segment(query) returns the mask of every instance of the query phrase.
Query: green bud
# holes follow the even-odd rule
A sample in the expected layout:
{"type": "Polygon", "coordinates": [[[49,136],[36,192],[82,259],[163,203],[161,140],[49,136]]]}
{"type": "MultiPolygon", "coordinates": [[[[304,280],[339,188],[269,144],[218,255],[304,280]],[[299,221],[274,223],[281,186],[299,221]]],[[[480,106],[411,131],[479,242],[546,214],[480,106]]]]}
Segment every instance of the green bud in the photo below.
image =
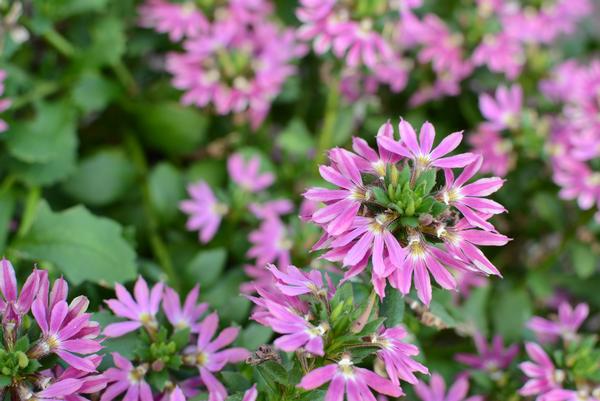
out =
{"type": "Polygon", "coordinates": [[[414,215],[415,211],[415,203],[413,198],[410,198],[407,203],[405,213],[407,216],[411,216],[414,215]]]}
{"type": "Polygon", "coordinates": [[[27,367],[29,363],[29,359],[27,358],[26,354],[20,351],[19,350],[16,354],[18,362],[18,366],[22,369],[27,367]]]}

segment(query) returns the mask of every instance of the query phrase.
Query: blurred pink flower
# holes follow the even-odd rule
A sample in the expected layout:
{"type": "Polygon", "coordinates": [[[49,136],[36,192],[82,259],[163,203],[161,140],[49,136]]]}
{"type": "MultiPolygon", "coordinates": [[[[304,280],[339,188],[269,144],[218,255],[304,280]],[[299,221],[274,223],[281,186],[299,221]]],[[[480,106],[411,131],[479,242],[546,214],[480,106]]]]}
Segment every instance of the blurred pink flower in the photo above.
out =
{"type": "Polygon", "coordinates": [[[265,173],[260,173],[260,157],[255,155],[248,160],[244,160],[244,156],[239,153],[235,153],[228,158],[227,165],[228,172],[231,179],[242,188],[250,192],[259,192],[271,186],[275,179],[274,174],[269,172],[265,173]]]}
{"type": "Polygon", "coordinates": [[[189,185],[187,190],[192,199],[182,201],[180,204],[180,209],[190,216],[186,224],[186,228],[191,231],[199,230],[199,238],[201,242],[206,243],[210,241],[216,233],[220,225],[222,217],[228,212],[228,207],[225,203],[220,203],[206,182],[202,181],[189,185]]]}
{"type": "Polygon", "coordinates": [[[553,362],[539,345],[528,341],[525,345],[527,353],[532,361],[523,362],[518,366],[528,378],[524,386],[519,390],[519,394],[526,396],[543,395],[550,391],[561,387],[561,383],[565,380],[566,376],[564,371],[555,369],[553,362]]]}
{"type": "Polygon", "coordinates": [[[501,133],[492,128],[486,123],[479,125],[477,132],[470,134],[467,140],[472,147],[474,153],[482,154],[483,162],[480,171],[483,173],[491,173],[500,177],[505,177],[514,165],[514,157],[511,140],[503,138],[501,133]]]}
{"type": "Polygon", "coordinates": [[[577,338],[577,332],[580,327],[589,314],[589,308],[587,304],[583,303],[579,304],[574,308],[567,302],[562,302],[558,308],[558,316],[554,319],[550,320],[541,317],[535,316],[527,323],[527,327],[534,331],[539,341],[543,343],[554,342],[560,338],[566,341],[571,341],[577,338]]]}
{"type": "Polygon", "coordinates": [[[268,217],[261,222],[258,229],[249,233],[248,240],[252,245],[247,253],[247,257],[256,259],[256,265],[263,266],[272,263],[276,263],[282,266],[287,266],[291,263],[290,256],[290,251],[293,245],[292,239],[289,236],[287,226],[277,217],[268,217]]]}
{"type": "MultiPolygon", "coordinates": [[[[0,95],[1,97],[4,93],[5,89],[4,82],[6,78],[7,74],[5,70],[0,70],[0,95]]],[[[5,111],[10,107],[11,103],[12,102],[8,99],[0,99],[0,113],[4,112],[5,111]]],[[[0,119],[0,133],[5,131],[9,128],[7,124],[4,120],[0,119]]]]}
{"type": "Polygon", "coordinates": [[[520,124],[520,118],[523,100],[523,95],[522,88],[517,83],[508,88],[502,85],[498,86],[495,92],[495,98],[485,93],[480,95],[479,100],[479,106],[483,115],[489,122],[489,126],[493,129],[500,130],[517,128],[520,124]]]}
{"type": "Polygon", "coordinates": [[[421,381],[414,385],[415,392],[421,401],[483,401],[483,396],[475,396],[467,397],[468,391],[469,389],[468,376],[462,376],[458,377],[446,393],[446,386],[443,378],[439,374],[435,373],[431,376],[429,386],[421,381]]]}
{"type": "Polygon", "coordinates": [[[210,23],[206,17],[196,6],[191,0],[183,3],[173,3],[163,0],[146,0],[144,4],[139,7],[140,19],[140,25],[148,28],[152,28],[161,33],[167,33],[172,42],[177,42],[186,37],[190,38],[208,32],[210,23]]]}
{"type": "Polygon", "coordinates": [[[477,333],[473,336],[478,355],[460,353],[455,356],[455,360],[468,366],[475,369],[484,371],[494,376],[506,370],[516,357],[519,351],[518,345],[514,344],[506,348],[503,345],[503,340],[501,335],[495,335],[492,341],[488,346],[485,337],[479,333],[477,333]]]}

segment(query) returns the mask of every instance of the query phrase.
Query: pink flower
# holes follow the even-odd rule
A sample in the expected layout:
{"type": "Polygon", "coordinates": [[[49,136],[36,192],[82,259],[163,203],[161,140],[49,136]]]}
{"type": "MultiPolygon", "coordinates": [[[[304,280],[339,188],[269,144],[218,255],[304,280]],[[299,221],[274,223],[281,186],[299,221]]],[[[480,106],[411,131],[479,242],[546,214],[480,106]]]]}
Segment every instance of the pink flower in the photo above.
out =
{"type": "Polygon", "coordinates": [[[190,216],[185,227],[191,231],[199,230],[199,238],[201,242],[206,243],[210,241],[216,233],[220,225],[222,217],[228,212],[228,205],[219,202],[208,185],[203,181],[188,186],[188,192],[193,199],[182,201],[180,204],[180,209],[190,216]]]}
{"type": "Polygon", "coordinates": [[[167,287],[165,289],[162,306],[166,316],[170,323],[177,329],[190,328],[192,332],[197,332],[200,318],[208,308],[208,303],[197,303],[199,295],[199,285],[196,285],[189,293],[186,298],[184,305],[182,307],[179,294],[171,288],[167,287]]]}
{"type": "Polygon", "coordinates": [[[571,341],[577,338],[577,332],[580,327],[589,314],[589,308],[587,304],[581,303],[574,308],[566,302],[562,302],[558,308],[558,315],[556,319],[550,320],[535,316],[528,322],[527,327],[534,331],[539,340],[543,343],[554,342],[560,338],[566,341],[571,341]]]}
{"type": "Polygon", "coordinates": [[[429,373],[428,369],[423,365],[410,358],[419,354],[418,348],[411,344],[402,341],[407,335],[406,331],[402,326],[398,326],[386,329],[382,326],[377,334],[374,334],[371,339],[372,343],[378,344],[381,348],[377,353],[378,358],[383,362],[388,376],[391,380],[393,384],[398,385],[400,379],[408,382],[414,385],[418,381],[413,372],[419,372],[425,374],[429,373]]]}
{"type": "Polygon", "coordinates": [[[429,305],[432,298],[432,291],[430,279],[430,273],[442,288],[453,291],[456,287],[456,282],[453,276],[443,265],[448,265],[457,268],[461,268],[462,266],[459,261],[452,260],[452,257],[440,249],[427,243],[421,234],[414,232],[408,236],[408,244],[405,255],[404,260],[399,264],[400,268],[396,269],[388,279],[393,287],[399,289],[404,296],[409,293],[411,288],[414,274],[414,282],[417,292],[418,297],[424,304],[429,305]]]}
{"type": "Polygon", "coordinates": [[[256,400],[258,396],[258,392],[256,388],[256,384],[254,384],[251,388],[247,390],[244,394],[242,401],[256,401],[256,400]]]}
{"type": "Polygon", "coordinates": [[[290,213],[294,208],[294,204],[290,200],[284,199],[276,199],[265,202],[261,204],[257,203],[252,203],[248,205],[249,210],[254,214],[254,216],[262,220],[272,217],[278,217],[290,213]]]}
{"type": "Polygon", "coordinates": [[[294,313],[287,308],[277,303],[271,301],[267,299],[265,305],[270,316],[266,318],[267,327],[271,327],[276,333],[285,334],[277,338],[274,342],[275,346],[287,352],[292,352],[302,347],[312,354],[324,356],[323,341],[323,336],[329,329],[328,323],[324,322],[316,326],[313,325],[304,318],[294,313]]]}
{"type": "Polygon", "coordinates": [[[508,243],[509,238],[499,233],[479,230],[469,224],[466,219],[462,219],[452,227],[445,227],[443,224],[437,227],[437,236],[444,241],[448,253],[465,263],[463,265],[473,272],[480,273],[487,275],[501,275],[497,268],[495,267],[477,246],[502,246],[508,243]]]}
{"type": "MultiPolygon", "coordinates": [[[[5,89],[4,82],[5,81],[7,75],[5,70],[0,70],[0,96],[3,94],[5,89]]],[[[4,112],[5,111],[10,107],[11,103],[12,102],[8,99],[0,99],[0,113],[4,112]]],[[[0,133],[5,131],[9,128],[7,124],[4,120],[0,119],[0,133]]]]}
{"type": "Polygon", "coordinates": [[[332,249],[348,246],[346,255],[343,260],[344,266],[354,266],[360,263],[364,258],[370,254],[373,265],[373,273],[381,277],[386,277],[391,273],[393,269],[402,265],[406,252],[400,245],[398,241],[386,227],[392,222],[389,215],[382,213],[374,218],[360,217],[356,217],[348,232],[340,236],[331,242],[332,249]]]}
{"type": "Polygon", "coordinates": [[[229,175],[233,181],[245,190],[252,192],[259,192],[269,187],[273,183],[275,178],[272,173],[259,174],[260,163],[260,159],[258,156],[254,156],[246,162],[241,154],[237,153],[230,156],[227,162],[227,166],[229,175]]]}
{"type": "Polygon", "coordinates": [[[2,272],[0,276],[0,287],[4,300],[0,300],[0,308],[2,315],[4,324],[14,323],[18,327],[20,325],[22,317],[29,312],[36,296],[39,288],[40,279],[47,280],[47,272],[36,269],[29,275],[19,294],[17,286],[17,282],[14,269],[10,261],[4,258],[0,262],[2,268],[2,272]]]}
{"type": "Polygon", "coordinates": [[[479,96],[479,106],[482,113],[489,122],[490,126],[494,129],[500,130],[505,129],[513,129],[519,127],[519,119],[521,112],[523,97],[522,89],[517,83],[509,88],[501,85],[496,90],[495,95],[495,99],[485,93],[479,96]]]}
{"type": "Polygon", "coordinates": [[[176,42],[181,40],[185,37],[194,37],[207,32],[210,24],[205,15],[197,8],[193,2],[179,3],[174,4],[163,0],[148,0],[139,8],[140,18],[140,25],[148,28],[152,28],[161,33],[168,33],[171,41],[176,42]]]}
{"type": "Polygon", "coordinates": [[[389,137],[383,136],[378,136],[378,144],[387,150],[396,154],[413,160],[419,168],[437,167],[444,168],[454,168],[463,167],[470,163],[475,159],[475,155],[469,153],[465,153],[454,156],[446,157],[442,157],[451,152],[459,145],[462,139],[462,132],[457,132],[453,133],[443,139],[437,147],[432,149],[432,147],[435,137],[435,129],[430,123],[426,122],[420,129],[419,141],[412,126],[406,120],[401,120],[399,125],[400,137],[400,141],[396,141],[389,137]]]}
{"type": "Polygon", "coordinates": [[[292,265],[287,266],[286,271],[281,271],[274,265],[268,265],[267,268],[276,280],[275,285],[283,294],[290,296],[296,296],[311,293],[317,295],[321,294],[324,289],[322,275],[318,270],[312,270],[309,272],[304,272],[292,265]]]}
{"type": "Polygon", "coordinates": [[[507,369],[519,352],[519,348],[516,343],[507,348],[504,348],[502,336],[498,335],[494,336],[492,343],[487,344],[485,338],[479,333],[474,334],[474,340],[478,355],[466,354],[460,353],[455,356],[455,360],[469,366],[474,369],[485,371],[493,375],[495,375],[507,369]]]}
{"type": "Polygon", "coordinates": [[[360,172],[351,154],[345,150],[335,149],[330,152],[331,166],[320,166],[319,170],[322,177],[327,181],[339,187],[340,189],[312,188],[305,192],[304,196],[311,201],[325,202],[326,206],[316,211],[312,216],[313,221],[323,226],[327,232],[333,235],[339,235],[350,227],[361,205],[361,201],[365,200],[367,195],[362,180],[360,172]]]}
{"type": "Polygon", "coordinates": [[[69,306],[61,295],[66,295],[66,285],[61,280],[56,281],[49,301],[46,291],[42,291],[35,301],[32,306],[32,313],[42,332],[42,337],[29,353],[33,357],[42,357],[50,353],[54,353],[74,368],[86,372],[94,372],[96,367],[91,358],[76,355],[88,355],[100,351],[102,347],[96,338],[99,332],[98,324],[90,320],[91,314],[85,312],[89,303],[86,297],[77,297],[69,306]]]}
{"type": "Polygon", "coordinates": [[[163,293],[163,283],[157,283],[150,291],[145,280],[140,276],[136,282],[134,289],[135,300],[130,294],[122,285],[116,283],[115,288],[117,299],[110,299],[105,302],[116,316],[129,319],[124,322],[114,323],[110,324],[105,328],[104,333],[107,337],[118,337],[143,327],[154,332],[158,327],[158,323],[156,319],[163,293]]]}
{"type": "MultiPolygon", "coordinates": [[[[62,382],[60,383],[70,389],[63,396],[65,401],[81,401],[88,400],[82,395],[87,394],[97,394],[105,388],[109,379],[103,374],[94,374],[76,369],[71,366],[64,368],[59,365],[49,370],[43,371],[43,374],[50,374],[55,377],[51,379],[55,383],[62,382]],[[74,390],[76,384],[79,384],[78,388],[74,390]]],[[[93,355],[88,358],[97,370],[103,358],[98,355],[93,355]]],[[[49,393],[41,392],[47,397],[51,397],[49,393]]],[[[58,390],[59,386],[55,386],[53,390],[58,390]]]]}
{"type": "Polygon", "coordinates": [[[487,231],[493,231],[495,230],[492,224],[488,222],[485,216],[502,213],[506,211],[503,206],[496,202],[489,199],[483,198],[497,191],[503,186],[504,180],[499,177],[485,178],[480,179],[470,184],[466,184],[480,169],[482,162],[482,156],[477,156],[465,169],[455,181],[453,172],[449,169],[445,169],[446,186],[441,194],[441,198],[446,205],[451,205],[457,208],[465,217],[468,222],[472,225],[487,231]]]}
{"type": "Polygon", "coordinates": [[[329,364],[313,370],[304,376],[298,386],[305,390],[311,390],[320,387],[325,383],[330,382],[324,401],[338,401],[343,400],[345,393],[348,401],[367,399],[374,399],[369,387],[379,393],[395,397],[400,397],[403,393],[399,386],[369,370],[355,366],[349,356],[345,355],[337,364],[329,364]]]}
{"type": "Polygon", "coordinates": [[[278,217],[269,217],[263,220],[258,230],[251,231],[248,238],[252,246],[247,253],[248,258],[256,258],[256,264],[260,266],[272,263],[276,263],[282,266],[286,266],[290,264],[290,250],[293,245],[292,240],[289,238],[286,226],[278,217]]]}
{"type": "Polygon", "coordinates": [[[501,33],[496,35],[486,35],[483,40],[474,51],[472,55],[472,62],[476,65],[486,65],[490,71],[498,73],[503,73],[508,79],[513,80],[519,76],[526,60],[525,54],[521,44],[516,40],[508,35],[501,33]]]}
{"type": "Polygon", "coordinates": [[[184,351],[185,354],[183,358],[185,364],[197,367],[199,371],[202,381],[209,392],[209,401],[223,401],[227,396],[227,389],[222,385],[213,374],[219,371],[228,363],[236,363],[242,361],[250,355],[248,351],[242,348],[235,348],[223,349],[235,340],[239,332],[239,328],[230,327],[225,329],[219,334],[217,338],[211,341],[216,332],[219,320],[217,314],[214,313],[207,316],[200,325],[198,331],[199,333],[196,345],[187,347],[184,351]]]}
{"type": "Polygon", "coordinates": [[[304,48],[296,43],[295,33],[291,30],[283,30],[266,19],[254,24],[240,23],[232,13],[223,13],[222,17],[212,23],[207,34],[185,40],[183,53],[170,53],[167,58],[167,70],[173,75],[172,86],[185,92],[181,100],[183,104],[201,107],[213,106],[218,114],[223,115],[237,113],[249,120],[253,129],[257,129],[268,113],[272,101],[279,94],[286,79],[294,73],[293,60],[304,53],[304,48]]]}
{"type": "Polygon", "coordinates": [[[509,171],[513,168],[515,161],[515,155],[513,154],[512,143],[509,139],[503,138],[501,134],[484,123],[478,127],[478,132],[471,134],[468,138],[468,142],[473,148],[474,153],[482,154],[483,162],[480,171],[484,173],[491,173],[500,177],[505,177],[509,171]]]}
{"type": "Polygon", "coordinates": [[[431,378],[429,387],[422,381],[414,385],[415,392],[421,401],[483,401],[483,397],[479,396],[466,397],[469,389],[468,376],[462,376],[457,378],[446,394],[444,379],[439,374],[434,373],[431,378]]]}
{"type": "Polygon", "coordinates": [[[111,401],[121,394],[125,393],[122,400],[133,401],[155,401],[150,386],[146,381],[145,377],[148,372],[149,367],[145,363],[136,367],[128,360],[115,351],[112,355],[115,366],[107,370],[105,374],[110,384],[102,394],[100,401],[111,401]]]}
{"type": "Polygon", "coordinates": [[[555,389],[560,388],[561,383],[566,379],[565,371],[555,369],[554,364],[542,348],[537,344],[529,342],[525,345],[527,353],[532,361],[523,362],[519,366],[528,379],[524,386],[519,390],[519,394],[526,396],[541,395],[555,389]]]}
{"type": "MultiPolygon", "coordinates": [[[[394,153],[387,150],[378,143],[378,152],[372,149],[364,139],[357,137],[353,137],[352,142],[353,149],[363,160],[359,159],[355,159],[355,162],[360,166],[360,170],[376,174],[382,177],[386,175],[386,169],[389,164],[393,164],[399,161],[401,157],[394,153]]],[[[382,137],[393,139],[393,128],[390,122],[388,121],[380,127],[377,134],[377,138],[382,137]]]]}

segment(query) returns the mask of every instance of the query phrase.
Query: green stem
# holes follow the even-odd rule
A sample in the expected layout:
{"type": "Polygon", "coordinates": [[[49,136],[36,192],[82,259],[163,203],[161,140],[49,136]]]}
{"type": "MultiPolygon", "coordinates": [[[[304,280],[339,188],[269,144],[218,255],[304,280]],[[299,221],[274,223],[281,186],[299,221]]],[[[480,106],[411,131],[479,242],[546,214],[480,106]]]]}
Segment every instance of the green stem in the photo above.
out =
{"type": "Polygon", "coordinates": [[[76,51],[74,46],[63,36],[57,31],[53,27],[44,32],[43,36],[46,41],[50,44],[59,52],[64,56],[69,58],[73,57],[76,51]]]}
{"type": "Polygon", "coordinates": [[[37,211],[37,207],[39,203],[41,196],[41,188],[36,186],[30,187],[26,200],[25,207],[23,213],[21,217],[21,221],[16,235],[18,239],[19,238],[23,238],[28,232],[32,225],[37,211]]]}
{"type": "Polygon", "coordinates": [[[35,85],[32,91],[23,95],[13,99],[11,106],[11,110],[15,110],[37,100],[42,99],[54,93],[60,89],[60,84],[56,82],[44,82],[35,85]]]}
{"type": "Polygon", "coordinates": [[[143,207],[146,219],[149,242],[153,253],[174,289],[179,291],[180,287],[180,280],[175,270],[167,247],[159,233],[159,220],[152,205],[149,186],[147,181],[148,167],[144,153],[136,137],[131,133],[126,136],[126,146],[137,169],[138,177],[141,182],[143,207]]]}
{"type": "Polygon", "coordinates": [[[122,61],[118,61],[114,66],[113,64],[112,69],[118,79],[121,83],[126,89],[130,95],[135,95],[139,94],[140,90],[133,76],[122,61]]]}
{"type": "Polygon", "coordinates": [[[327,150],[332,147],[335,127],[338,119],[340,100],[340,83],[338,77],[331,77],[327,88],[328,92],[327,94],[325,114],[323,125],[319,136],[317,149],[315,156],[315,165],[317,166],[325,161],[327,150]]]}

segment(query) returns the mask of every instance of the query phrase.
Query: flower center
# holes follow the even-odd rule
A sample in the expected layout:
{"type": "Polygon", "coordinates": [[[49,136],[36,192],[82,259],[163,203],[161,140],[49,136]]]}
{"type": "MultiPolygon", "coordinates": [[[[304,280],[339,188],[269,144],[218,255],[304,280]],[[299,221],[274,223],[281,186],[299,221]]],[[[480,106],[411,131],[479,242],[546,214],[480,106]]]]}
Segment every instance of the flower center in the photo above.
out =
{"type": "Polygon", "coordinates": [[[347,378],[352,378],[354,375],[353,367],[353,363],[349,357],[348,356],[344,356],[338,363],[339,370],[340,370],[343,375],[347,378]]]}

